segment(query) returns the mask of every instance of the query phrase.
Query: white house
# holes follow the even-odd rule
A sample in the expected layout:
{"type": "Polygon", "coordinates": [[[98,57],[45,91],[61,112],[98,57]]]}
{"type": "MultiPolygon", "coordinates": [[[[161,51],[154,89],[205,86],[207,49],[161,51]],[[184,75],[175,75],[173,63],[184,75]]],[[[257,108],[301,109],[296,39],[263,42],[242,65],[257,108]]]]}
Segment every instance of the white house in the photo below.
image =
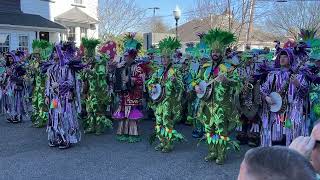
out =
{"type": "Polygon", "coordinates": [[[88,36],[86,37],[98,38],[98,0],[0,0],[0,51],[6,51],[18,49],[32,51],[32,41],[35,39],[47,40],[53,43],[61,40],[74,39],[77,45],[80,45],[81,37],[88,36]]]}

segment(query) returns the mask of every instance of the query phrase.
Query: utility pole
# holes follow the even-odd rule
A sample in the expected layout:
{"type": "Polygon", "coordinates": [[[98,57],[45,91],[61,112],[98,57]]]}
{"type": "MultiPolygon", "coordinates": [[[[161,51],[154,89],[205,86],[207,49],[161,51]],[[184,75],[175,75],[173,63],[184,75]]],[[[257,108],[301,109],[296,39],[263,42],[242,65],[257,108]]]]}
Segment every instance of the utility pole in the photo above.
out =
{"type": "Polygon", "coordinates": [[[253,30],[253,26],[254,12],[254,8],[256,0],[250,0],[250,11],[249,9],[250,17],[249,24],[247,32],[246,41],[247,46],[250,41],[250,36],[253,30]]]}
{"type": "Polygon", "coordinates": [[[154,18],[156,14],[156,10],[157,10],[161,9],[158,7],[151,7],[153,8],[149,8],[147,9],[152,9],[153,11],[153,16],[154,18]]]}
{"type": "Polygon", "coordinates": [[[228,10],[227,8],[228,12],[226,13],[228,13],[229,27],[229,31],[231,31],[231,9],[230,0],[226,1],[228,2],[228,10]]]}
{"type": "Polygon", "coordinates": [[[210,14],[210,29],[214,28],[213,27],[213,16],[211,12],[210,14]]]}

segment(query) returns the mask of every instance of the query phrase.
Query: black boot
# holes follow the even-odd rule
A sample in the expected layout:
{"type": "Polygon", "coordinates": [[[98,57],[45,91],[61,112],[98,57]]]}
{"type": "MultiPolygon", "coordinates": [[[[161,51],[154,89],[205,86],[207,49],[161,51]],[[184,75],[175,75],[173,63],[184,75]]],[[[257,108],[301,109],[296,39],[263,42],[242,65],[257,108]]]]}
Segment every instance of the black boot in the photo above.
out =
{"type": "Polygon", "coordinates": [[[57,143],[50,141],[48,143],[49,148],[50,147],[58,147],[59,145],[57,143]]]}
{"type": "Polygon", "coordinates": [[[12,123],[18,124],[16,123],[21,123],[21,119],[20,116],[17,115],[17,117],[16,115],[12,121],[12,123]]]}
{"type": "Polygon", "coordinates": [[[6,122],[7,121],[9,123],[13,123],[13,119],[11,118],[7,118],[6,122]]]}
{"type": "Polygon", "coordinates": [[[192,133],[193,138],[199,138],[203,137],[204,133],[201,129],[195,129],[192,133]]]}
{"type": "Polygon", "coordinates": [[[237,137],[236,135],[236,139],[240,142],[240,145],[243,145],[248,144],[248,137],[246,133],[244,132],[238,132],[237,137]]]}
{"type": "Polygon", "coordinates": [[[59,145],[59,149],[67,149],[71,147],[70,143],[64,142],[59,145]]]}

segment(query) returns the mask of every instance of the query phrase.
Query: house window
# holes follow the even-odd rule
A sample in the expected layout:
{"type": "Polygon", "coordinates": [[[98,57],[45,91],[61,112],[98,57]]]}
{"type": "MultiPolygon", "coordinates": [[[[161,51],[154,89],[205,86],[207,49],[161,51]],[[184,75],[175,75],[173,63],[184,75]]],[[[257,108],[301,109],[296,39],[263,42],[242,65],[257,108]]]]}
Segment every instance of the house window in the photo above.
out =
{"type": "Polygon", "coordinates": [[[19,38],[19,50],[22,51],[27,51],[28,53],[29,41],[29,37],[25,35],[20,35],[19,38]]]}
{"type": "Polygon", "coordinates": [[[87,37],[87,29],[86,28],[82,28],[81,26],[80,31],[80,38],[87,37]]]}
{"type": "Polygon", "coordinates": [[[75,31],[75,27],[68,27],[68,32],[67,39],[71,41],[75,41],[76,34],[75,31]]]}
{"type": "Polygon", "coordinates": [[[83,0],[74,0],[74,3],[77,4],[83,4],[83,0]]]}
{"type": "Polygon", "coordinates": [[[8,34],[0,34],[0,52],[8,52],[10,49],[10,35],[8,34]]]}

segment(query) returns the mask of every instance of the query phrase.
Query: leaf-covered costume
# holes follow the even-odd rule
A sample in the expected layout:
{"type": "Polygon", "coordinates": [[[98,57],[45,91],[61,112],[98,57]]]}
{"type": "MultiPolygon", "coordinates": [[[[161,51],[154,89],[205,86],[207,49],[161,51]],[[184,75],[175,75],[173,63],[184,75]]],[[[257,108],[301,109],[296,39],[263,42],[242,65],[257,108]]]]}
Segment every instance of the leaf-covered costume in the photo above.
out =
{"type": "Polygon", "coordinates": [[[159,150],[171,150],[173,147],[173,141],[178,140],[182,140],[183,136],[174,129],[175,121],[175,116],[179,116],[175,110],[175,105],[176,107],[177,102],[181,102],[181,95],[178,99],[181,89],[183,89],[182,77],[180,73],[171,66],[166,72],[163,68],[154,73],[152,77],[148,82],[149,89],[152,84],[160,83],[163,84],[163,88],[165,88],[165,97],[162,101],[158,103],[153,106],[155,112],[156,120],[156,124],[155,129],[157,138],[160,140],[160,146],[161,146],[159,150]]]}
{"type": "Polygon", "coordinates": [[[189,101],[188,104],[188,114],[187,118],[189,122],[191,122],[194,128],[192,135],[195,138],[200,138],[203,136],[204,130],[203,126],[199,119],[197,116],[199,110],[200,102],[200,98],[198,98],[196,93],[194,90],[194,86],[196,85],[195,81],[200,78],[198,77],[204,75],[204,71],[206,71],[205,75],[208,76],[210,71],[211,71],[211,66],[209,62],[208,64],[209,58],[208,47],[204,40],[205,33],[198,33],[197,36],[199,36],[200,42],[193,48],[189,48],[185,51],[188,52],[192,55],[193,59],[193,60],[190,64],[190,71],[189,69],[190,77],[190,81],[192,82],[188,82],[187,90],[188,94],[189,101]]]}
{"type": "Polygon", "coordinates": [[[45,104],[45,86],[46,78],[45,74],[41,73],[40,64],[41,66],[42,61],[46,60],[48,59],[50,54],[48,50],[52,51],[52,46],[49,42],[45,41],[41,41],[35,40],[32,45],[33,45],[34,54],[33,52],[32,57],[30,64],[29,65],[29,72],[30,78],[34,79],[33,80],[32,101],[32,105],[33,109],[31,117],[31,120],[35,127],[43,127],[47,124],[48,116],[48,109],[46,105],[45,104]]]}
{"type": "MultiPolygon", "coordinates": [[[[85,133],[94,133],[98,135],[104,132],[108,128],[112,128],[112,122],[107,116],[107,109],[111,99],[107,94],[108,89],[107,80],[107,72],[106,67],[108,59],[111,57],[109,56],[111,49],[109,49],[109,54],[104,54],[98,59],[94,58],[94,52],[97,45],[97,41],[93,39],[90,40],[86,39],[81,39],[85,49],[86,58],[91,58],[92,62],[88,62],[91,66],[81,73],[81,78],[85,83],[83,104],[85,104],[85,110],[86,114],[83,118],[83,125],[85,133]]],[[[99,49],[104,52],[108,44],[99,49]]],[[[116,47],[113,43],[112,47],[116,47]]]]}
{"type": "MultiPolygon", "coordinates": [[[[153,104],[152,109],[153,107],[156,116],[155,135],[159,139],[160,143],[155,149],[164,152],[168,152],[172,150],[174,141],[180,141],[184,138],[181,134],[174,129],[175,121],[174,121],[176,116],[181,116],[181,114],[177,114],[175,111],[176,104],[181,102],[181,98],[180,93],[183,89],[182,75],[181,75],[180,71],[176,70],[170,62],[167,66],[162,67],[154,73],[147,83],[148,91],[151,92],[155,84],[160,84],[164,90],[164,97],[162,101],[153,104]]],[[[169,62],[172,55],[176,49],[180,47],[180,43],[175,39],[170,38],[166,38],[159,43],[159,47],[161,51],[163,58],[168,58],[169,62]]]]}
{"type": "Polygon", "coordinates": [[[311,111],[309,115],[309,119],[310,123],[309,130],[311,132],[314,126],[314,123],[318,120],[320,120],[320,65],[319,67],[320,61],[320,39],[314,38],[308,40],[309,46],[311,47],[311,51],[309,55],[309,60],[311,64],[306,68],[305,67],[307,78],[311,85],[310,88],[309,96],[310,104],[310,109],[311,111]]]}
{"type": "Polygon", "coordinates": [[[107,96],[107,91],[106,68],[107,56],[102,56],[100,60],[95,62],[94,68],[82,73],[86,74],[85,75],[86,79],[89,83],[88,86],[87,99],[85,99],[86,109],[87,115],[84,120],[84,125],[85,133],[93,133],[100,134],[104,132],[106,128],[112,128],[112,121],[106,117],[106,113],[107,107],[110,103],[110,97],[107,96]]]}
{"type": "MultiPolygon", "coordinates": [[[[198,117],[204,125],[206,142],[208,146],[208,155],[205,160],[216,160],[216,164],[223,164],[226,157],[227,150],[229,145],[237,147],[238,146],[230,137],[231,132],[236,128],[239,122],[237,110],[234,105],[234,100],[235,94],[239,93],[240,84],[240,79],[237,71],[232,70],[233,68],[231,64],[225,63],[222,61],[218,66],[216,61],[212,66],[204,66],[197,82],[204,81],[210,80],[223,75],[225,76],[226,80],[222,81],[215,81],[213,85],[213,91],[210,97],[206,100],[202,99],[201,102],[198,117]]],[[[234,41],[234,34],[217,29],[209,31],[205,38],[207,44],[209,45],[213,52],[223,53],[226,46],[234,41]]],[[[220,62],[222,57],[220,57],[220,62]]]]}
{"type": "MultiPolygon", "coordinates": [[[[239,122],[239,116],[237,110],[234,106],[234,95],[239,87],[240,83],[240,79],[236,71],[231,75],[227,75],[229,83],[215,82],[212,94],[208,101],[201,101],[199,112],[199,118],[204,125],[206,140],[208,147],[209,152],[208,153],[207,160],[212,160],[216,159],[216,162],[219,164],[224,162],[228,145],[236,145],[229,137],[232,131],[235,129],[239,122]]],[[[230,69],[226,67],[230,64],[221,64],[216,68],[214,70],[215,76],[219,75],[224,74],[230,69]]],[[[213,68],[209,67],[205,68],[204,72],[203,79],[200,80],[206,80],[209,75],[205,75],[213,68]]]]}

